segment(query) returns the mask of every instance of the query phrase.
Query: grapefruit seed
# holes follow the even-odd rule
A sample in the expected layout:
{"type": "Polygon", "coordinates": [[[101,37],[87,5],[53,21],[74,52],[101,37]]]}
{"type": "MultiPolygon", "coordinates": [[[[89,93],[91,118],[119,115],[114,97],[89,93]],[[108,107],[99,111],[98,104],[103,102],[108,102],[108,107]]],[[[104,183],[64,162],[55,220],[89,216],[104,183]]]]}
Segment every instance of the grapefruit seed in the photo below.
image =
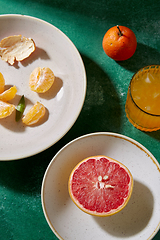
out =
{"type": "Polygon", "coordinates": [[[73,201],[80,209],[89,214],[96,216],[109,216],[114,214],[118,212],[124,208],[128,202],[130,198],[132,192],[133,186],[133,179],[131,174],[127,167],[121,163],[111,158],[104,156],[94,156],[85,159],[78,164],[72,171],[69,178],[68,184],[69,192],[70,196],[73,201]]]}

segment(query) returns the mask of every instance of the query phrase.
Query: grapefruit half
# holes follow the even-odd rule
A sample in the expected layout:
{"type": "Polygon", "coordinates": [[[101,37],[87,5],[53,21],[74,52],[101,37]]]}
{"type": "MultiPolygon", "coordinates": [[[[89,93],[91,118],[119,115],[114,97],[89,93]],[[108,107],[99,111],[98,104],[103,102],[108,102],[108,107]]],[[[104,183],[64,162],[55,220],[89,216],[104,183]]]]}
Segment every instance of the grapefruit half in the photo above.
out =
{"type": "Polygon", "coordinates": [[[106,156],[100,155],[87,158],[78,163],[71,173],[69,178],[68,185],[69,192],[70,196],[73,201],[80,209],[89,214],[96,216],[101,216],[103,217],[112,215],[118,212],[124,208],[128,202],[131,196],[133,187],[133,178],[128,168],[118,161],[106,156]]]}

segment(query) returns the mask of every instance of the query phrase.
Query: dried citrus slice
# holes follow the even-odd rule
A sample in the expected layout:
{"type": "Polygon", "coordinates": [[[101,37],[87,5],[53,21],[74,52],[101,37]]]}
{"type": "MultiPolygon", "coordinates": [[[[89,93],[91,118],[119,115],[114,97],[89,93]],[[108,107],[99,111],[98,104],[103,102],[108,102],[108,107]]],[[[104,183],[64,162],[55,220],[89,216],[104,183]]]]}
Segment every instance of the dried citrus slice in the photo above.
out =
{"type": "Polygon", "coordinates": [[[30,76],[29,83],[30,89],[38,93],[43,93],[49,90],[53,83],[55,78],[54,74],[50,68],[44,67],[42,68],[38,67],[34,69],[30,76]]]}
{"type": "Polygon", "coordinates": [[[17,90],[16,86],[12,86],[14,87],[11,87],[7,90],[1,93],[0,95],[0,99],[1,101],[5,101],[5,102],[13,99],[15,96],[17,92],[17,90]]]}
{"type": "Polygon", "coordinates": [[[96,216],[109,216],[114,214],[118,212],[124,208],[128,202],[130,198],[132,192],[133,186],[133,179],[131,174],[127,167],[121,163],[111,158],[104,156],[94,156],[85,159],[78,164],[73,170],[70,175],[68,184],[69,192],[70,196],[73,201],[80,209],[89,214],[96,216]]]}
{"type": "Polygon", "coordinates": [[[15,110],[15,106],[13,104],[5,103],[7,102],[0,101],[0,118],[4,118],[10,116],[13,112],[15,110]]]}
{"type": "Polygon", "coordinates": [[[1,40],[0,45],[0,53],[1,59],[7,62],[12,65],[14,64],[15,60],[20,61],[21,61],[30,56],[31,53],[35,51],[35,45],[34,41],[30,38],[23,37],[20,35],[13,35],[15,36],[10,36],[5,38],[1,40]]]}
{"type": "Polygon", "coordinates": [[[45,114],[45,106],[41,103],[37,102],[27,113],[22,119],[22,122],[27,125],[31,125],[37,123],[45,114]]]}
{"type": "Polygon", "coordinates": [[[0,93],[2,93],[4,91],[5,81],[3,76],[1,72],[0,73],[0,93]]]}

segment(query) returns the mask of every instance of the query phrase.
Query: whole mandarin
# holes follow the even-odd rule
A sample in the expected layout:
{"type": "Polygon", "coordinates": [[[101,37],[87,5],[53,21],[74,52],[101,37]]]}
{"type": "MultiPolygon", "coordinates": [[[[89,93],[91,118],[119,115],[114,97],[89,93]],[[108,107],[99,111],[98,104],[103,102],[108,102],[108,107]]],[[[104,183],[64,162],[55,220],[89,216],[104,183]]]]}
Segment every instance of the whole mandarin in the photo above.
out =
{"type": "Polygon", "coordinates": [[[105,52],[108,56],[116,61],[123,61],[128,59],[131,57],[132,57],[136,50],[137,44],[137,42],[136,37],[133,31],[127,27],[123,26],[118,26],[118,25],[109,29],[104,36],[102,43],[103,48],[105,52]]]}

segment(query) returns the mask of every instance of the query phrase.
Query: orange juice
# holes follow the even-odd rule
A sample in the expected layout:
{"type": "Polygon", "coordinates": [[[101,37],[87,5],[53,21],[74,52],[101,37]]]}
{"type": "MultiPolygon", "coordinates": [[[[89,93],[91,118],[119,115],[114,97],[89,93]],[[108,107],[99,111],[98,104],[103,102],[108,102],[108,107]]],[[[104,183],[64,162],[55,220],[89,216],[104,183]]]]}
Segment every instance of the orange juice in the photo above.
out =
{"type": "Polygon", "coordinates": [[[141,69],[135,74],[131,80],[128,91],[126,104],[125,108],[126,114],[129,120],[134,126],[143,131],[154,131],[160,129],[160,67],[159,65],[155,65],[153,66],[148,66],[142,69],[141,69]]]}

